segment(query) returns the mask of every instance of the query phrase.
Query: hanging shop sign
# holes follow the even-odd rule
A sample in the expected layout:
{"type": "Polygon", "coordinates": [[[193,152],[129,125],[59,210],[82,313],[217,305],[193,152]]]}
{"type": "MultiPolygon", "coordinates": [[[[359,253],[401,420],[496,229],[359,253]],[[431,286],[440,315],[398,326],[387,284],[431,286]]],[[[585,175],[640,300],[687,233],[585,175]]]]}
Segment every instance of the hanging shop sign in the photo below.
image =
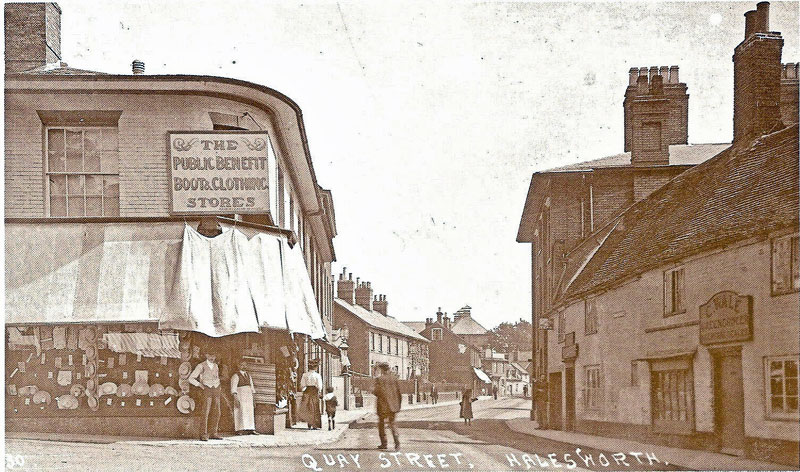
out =
{"type": "Polygon", "coordinates": [[[539,329],[542,330],[552,330],[553,328],[553,321],[549,318],[540,318],[539,321],[539,329]]]}
{"type": "Polygon", "coordinates": [[[268,166],[271,147],[268,134],[262,131],[214,132],[169,132],[169,166],[171,205],[171,214],[186,215],[232,213],[240,214],[255,213],[267,213],[269,209],[269,191],[268,166]]]}
{"type": "Polygon", "coordinates": [[[733,341],[744,341],[752,338],[752,297],[738,294],[731,291],[723,291],[714,295],[707,303],[700,306],[699,310],[700,314],[699,327],[701,344],[705,345],[733,341]]]}

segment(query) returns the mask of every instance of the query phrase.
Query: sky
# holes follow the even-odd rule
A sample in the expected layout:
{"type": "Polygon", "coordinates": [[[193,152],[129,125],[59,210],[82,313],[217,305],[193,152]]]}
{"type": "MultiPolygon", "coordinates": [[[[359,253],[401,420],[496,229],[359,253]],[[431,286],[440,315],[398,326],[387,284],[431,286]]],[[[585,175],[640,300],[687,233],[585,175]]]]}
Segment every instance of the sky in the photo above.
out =
{"type": "MultiPolygon", "coordinates": [[[[333,192],[337,225],[335,274],[346,268],[388,298],[390,314],[403,321],[434,317],[438,307],[449,314],[469,303],[474,318],[489,329],[503,321],[531,319],[530,245],[514,241],[532,172],[623,152],[623,97],[630,67],[679,65],[681,81],[689,85],[689,143],[730,142],[732,134],[733,80],[732,52],[744,35],[744,16],[757,2],[626,2],[622,3],[462,2],[334,2],[184,1],[58,1],[62,9],[62,58],[71,66],[127,75],[134,57],[145,62],[147,74],[195,74],[231,77],[269,86],[289,96],[301,107],[318,183],[333,192]]],[[[784,33],[783,62],[798,62],[798,3],[771,2],[770,29],[784,33]]]]}

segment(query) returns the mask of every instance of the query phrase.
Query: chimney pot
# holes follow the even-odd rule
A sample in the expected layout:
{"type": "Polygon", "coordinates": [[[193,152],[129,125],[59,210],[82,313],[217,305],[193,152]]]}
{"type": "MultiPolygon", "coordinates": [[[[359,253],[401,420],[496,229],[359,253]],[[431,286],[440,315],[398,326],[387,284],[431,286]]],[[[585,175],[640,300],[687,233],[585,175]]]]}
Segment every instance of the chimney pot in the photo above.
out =
{"type": "Polygon", "coordinates": [[[769,31],[769,2],[765,1],[761,1],[756,6],[756,16],[754,33],[761,32],[765,33],[769,31]]]}
{"type": "Polygon", "coordinates": [[[659,75],[661,75],[665,83],[666,82],[668,81],[669,68],[668,66],[660,66],[659,69],[659,75]]]}
{"type": "Polygon", "coordinates": [[[755,9],[744,13],[745,21],[745,40],[751,36],[756,32],[758,19],[757,17],[758,13],[755,9]]]}
{"type": "Polygon", "coordinates": [[[629,86],[635,86],[637,82],[638,76],[638,72],[639,72],[638,68],[631,68],[629,71],[629,86]]]}
{"type": "Polygon", "coordinates": [[[135,75],[140,75],[145,73],[145,64],[142,60],[134,59],[132,63],[132,73],[135,75]]]}
{"type": "Polygon", "coordinates": [[[658,66],[651,66],[649,69],[649,80],[652,80],[654,76],[658,75],[658,66]]]}
{"type": "Polygon", "coordinates": [[[641,67],[639,70],[639,74],[640,78],[642,76],[647,77],[648,75],[648,68],[646,67],[641,67]]]}
{"type": "Polygon", "coordinates": [[[679,78],[679,66],[675,65],[669,67],[669,76],[668,83],[672,84],[676,84],[680,83],[679,78]]]}
{"type": "Polygon", "coordinates": [[[348,276],[348,280],[351,280],[352,282],[353,276],[352,278],[352,273],[349,273],[348,276]]]}

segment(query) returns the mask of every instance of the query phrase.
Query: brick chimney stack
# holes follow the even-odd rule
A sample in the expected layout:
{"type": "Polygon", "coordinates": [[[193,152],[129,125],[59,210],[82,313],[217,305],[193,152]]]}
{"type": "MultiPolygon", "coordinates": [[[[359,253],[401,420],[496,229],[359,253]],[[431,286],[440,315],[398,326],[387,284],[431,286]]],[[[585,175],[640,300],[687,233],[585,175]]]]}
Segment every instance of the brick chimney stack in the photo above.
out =
{"type": "Polygon", "coordinates": [[[358,284],[355,290],[355,303],[360,306],[370,311],[374,310],[373,309],[373,292],[370,282],[363,282],[358,284]]]}
{"type": "Polygon", "coordinates": [[[5,20],[5,73],[11,73],[22,72],[56,62],[61,61],[61,8],[55,3],[43,3],[6,3],[4,8],[5,20]]]}
{"type": "Polygon", "coordinates": [[[756,10],[745,13],[745,38],[735,49],[733,57],[734,69],[734,143],[743,142],[779,129],[783,126],[781,118],[781,81],[784,69],[781,60],[782,49],[784,41],[780,32],[769,32],[769,2],[759,2],[756,10]]]}
{"type": "Polygon", "coordinates": [[[624,150],[632,153],[632,164],[668,164],[668,145],[688,143],[688,102],[687,85],[679,81],[679,66],[651,66],[651,67],[633,68],[629,69],[629,84],[625,92],[624,107],[624,127],[625,133],[624,150]],[[655,153],[656,148],[664,148],[655,153]]]}
{"type": "Polygon", "coordinates": [[[437,313],[436,312],[437,317],[437,321],[440,325],[443,321],[442,318],[444,314],[441,310],[441,307],[439,307],[437,313]]]}
{"type": "Polygon", "coordinates": [[[377,295],[373,300],[373,310],[380,313],[385,316],[388,316],[388,303],[386,299],[386,295],[377,295]]]}
{"type": "Polygon", "coordinates": [[[346,271],[346,266],[343,270],[337,283],[337,297],[351,305],[355,305],[355,283],[352,279],[352,273],[350,273],[347,279],[345,279],[346,271]]]}

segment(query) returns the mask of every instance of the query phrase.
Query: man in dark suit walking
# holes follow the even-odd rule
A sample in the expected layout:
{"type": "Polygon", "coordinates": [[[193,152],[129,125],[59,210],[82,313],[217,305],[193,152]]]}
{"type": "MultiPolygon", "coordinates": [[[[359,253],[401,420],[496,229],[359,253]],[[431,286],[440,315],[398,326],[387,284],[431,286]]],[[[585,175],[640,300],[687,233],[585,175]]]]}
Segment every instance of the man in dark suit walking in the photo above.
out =
{"type": "Polygon", "coordinates": [[[375,381],[374,393],[376,397],[376,406],[378,418],[378,429],[380,440],[380,445],[377,449],[387,449],[387,439],[385,429],[385,423],[388,421],[393,437],[396,451],[400,448],[400,442],[399,435],[395,422],[395,416],[401,407],[401,394],[398,381],[396,376],[390,372],[388,364],[384,363],[378,364],[381,374],[375,381]]]}

